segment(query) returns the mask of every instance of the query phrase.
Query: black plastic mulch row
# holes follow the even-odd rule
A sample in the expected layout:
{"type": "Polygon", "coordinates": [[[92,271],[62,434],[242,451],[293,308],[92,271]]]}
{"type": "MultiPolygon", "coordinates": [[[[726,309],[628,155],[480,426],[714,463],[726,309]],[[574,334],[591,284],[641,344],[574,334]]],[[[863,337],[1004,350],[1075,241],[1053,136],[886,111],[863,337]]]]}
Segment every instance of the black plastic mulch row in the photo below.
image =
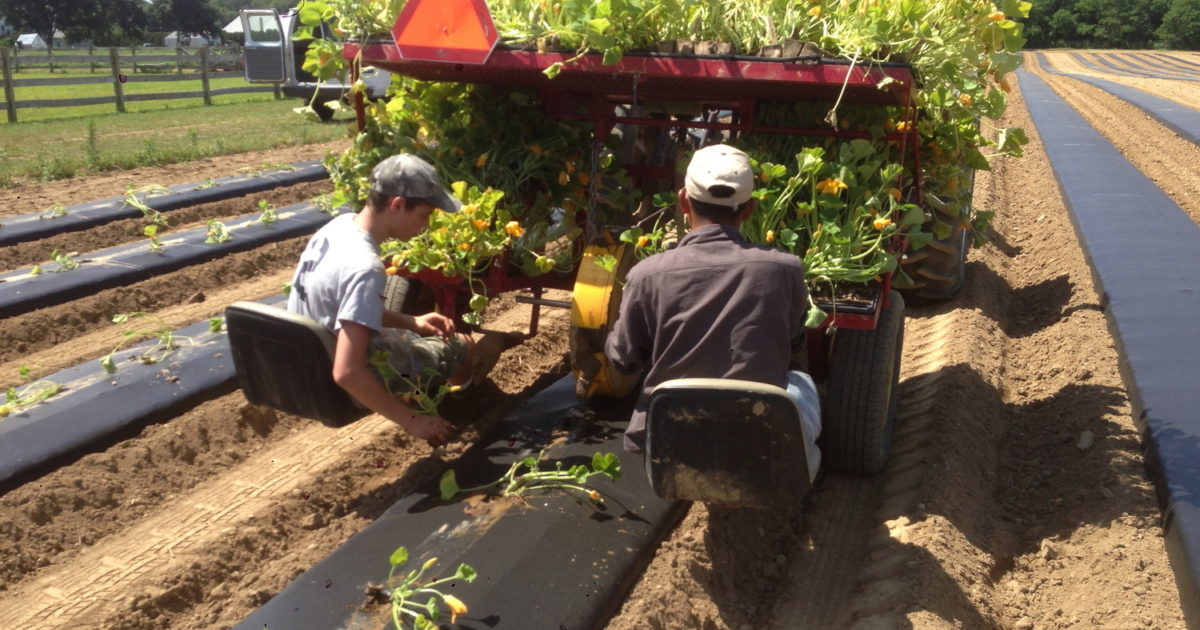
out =
{"type": "MultiPolygon", "coordinates": [[[[277,170],[269,170],[215,179],[210,181],[168,187],[170,193],[157,194],[139,193],[137,198],[154,210],[162,212],[243,196],[268,190],[327,178],[328,174],[321,161],[305,161],[277,170]]],[[[0,219],[0,246],[44,238],[59,233],[84,230],[116,220],[142,216],[141,210],[126,204],[125,197],[115,197],[66,207],[63,214],[52,217],[45,212],[28,214],[0,219]]]]}
{"type": "Polygon", "coordinates": [[[1190,61],[1176,57],[1172,55],[1161,53],[1151,53],[1152,56],[1163,62],[1177,67],[1188,72],[1200,72],[1200,63],[1190,61]]]}
{"type": "Polygon", "coordinates": [[[1196,144],[1200,144],[1200,111],[1119,83],[1084,75],[1053,70],[1046,63],[1044,54],[1037,53],[1040,66],[1049,73],[1071,77],[1095,86],[1112,94],[1137,107],[1184,138],[1196,144]]]}
{"type": "Polygon", "coordinates": [[[1090,68],[1098,71],[1118,74],[1127,76],[1143,78],[1179,80],[1197,80],[1193,78],[1174,74],[1167,74],[1117,65],[1114,60],[1104,55],[1094,55],[1095,63],[1080,53],[1071,53],[1073,57],[1090,68]],[[1098,62],[1103,68],[1096,65],[1098,62]]]}
{"type": "Polygon", "coordinates": [[[226,242],[206,243],[207,226],[163,235],[163,253],[153,253],[147,240],[94,252],[75,260],[80,264],[76,269],[65,271],[59,263],[44,264],[40,273],[36,275],[28,268],[0,274],[0,317],[7,317],[83,297],[105,289],[122,286],[185,267],[215,259],[234,252],[249,250],[266,244],[314,232],[331,217],[311,203],[306,202],[277,209],[277,220],[268,224],[260,221],[258,212],[230,221],[226,224],[232,238],[226,242]]]}
{"type": "MultiPolygon", "coordinates": [[[[426,487],[401,499],[371,525],[352,538],[236,626],[236,630],[288,629],[293,630],[390,626],[390,609],[385,605],[365,605],[368,584],[385,585],[391,553],[401,546],[408,547],[409,559],[400,575],[435,557],[439,561],[426,576],[451,576],[460,562],[472,566],[480,576],[472,583],[454,581],[444,591],[464,601],[471,610],[450,627],[466,629],[524,628],[581,630],[599,628],[616,612],[660,542],[683,514],[684,504],[663,502],[650,489],[641,456],[623,453],[620,437],[625,421],[594,421],[588,438],[556,445],[546,452],[549,460],[565,461],[564,467],[589,461],[594,452],[613,452],[620,456],[624,475],[616,482],[592,482],[604,496],[603,506],[561,491],[531,498],[527,504],[467,501],[441,502],[436,487],[426,487]]],[[[555,430],[579,431],[579,426],[560,427],[578,402],[570,375],[535,396],[465,454],[455,467],[460,485],[482,484],[500,477],[529,444],[548,444],[555,430]]],[[[602,415],[627,418],[628,404],[602,415]]],[[[416,603],[424,605],[429,596],[421,596],[416,603]]]]}
{"type": "Polygon", "coordinates": [[[1026,71],[1019,71],[1022,94],[1048,154],[1067,207],[1101,293],[1109,325],[1120,352],[1120,366],[1142,434],[1147,471],[1159,494],[1167,551],[1173,565],[1189,627],[1200,627],[1200,411],[1200,389],[1195,382],[1200,370],[1200,327],[1194,323],[1200,308],[1200,227],[1039,78],[1026,71]]]}
{"type": "MultiPolygon", "coordinates": [[[[8,487],[28,476],[49,469],[61,458],[79,453],[121,431],[171,417],[201,401],[236,388],[236,378],[226,334],[209,332],[209,322],[201,322],[173,332],[180,345],[164,362],[145,363],[137,359],[155,347],[155,341],[149,341],[114,354],[117,371],[110,375],[94,360],[60,371],[44,378],[65,387],[63,392],[41,403],[14,413],[0,421],[0,488],[8,487]]],[[[278,296],[263,301],[275,305],[283,304],[284,297],[278,296]]],[[[119,340],[121,328],[114,326],[114,340],[119,340]]]]}
{"type": "Polygon", "coordinates": [[[1112,57],[1118,59],[1132,68],[1136,66],[1148,67],[1168,73],[1164,78],[1192,81],[1200,80],[1195,70],[1179,66],[1164,60],[1155,55],[1148,55],[1128,53],[1115,53],[1110,53],[1112,57]]]}

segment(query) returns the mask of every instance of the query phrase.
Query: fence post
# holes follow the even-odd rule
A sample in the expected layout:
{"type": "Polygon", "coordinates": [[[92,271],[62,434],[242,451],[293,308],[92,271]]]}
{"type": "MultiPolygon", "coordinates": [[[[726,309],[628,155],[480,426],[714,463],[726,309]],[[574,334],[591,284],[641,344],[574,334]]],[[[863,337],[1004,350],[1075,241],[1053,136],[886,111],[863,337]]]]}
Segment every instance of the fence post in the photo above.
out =
{"type": "Polygon", "coordinates": [[[135,46],[131,45],[130,48],[131,52],[132,64],[132,68],[131,72],[136,75],[138,71],[137,65],[136,58],[137,51],[135,46]]]}
{"type": "Polygon", "coordinates": [[[182,48],[177,45],[175,49],[176,51],[176,66],[177,74],[182,75],[182,65],[183,53],[182,48]]]}
{"type": "Polygon", "coordinates": [[[94,55],[94,48],[93,44],[89,42],[88,46],[89,66],[89,74],[95,72],[95,65],[93,57],[94,55]]]}
{"type": "Polygon", "coordinates": [[[53,43],[47,47],[47,51],[49,71],[50,74],[53,74],[54,70],[53,51],[53,43]]]}
{"type": "Polygon", "coordinates": [[[212,105],[209,81],[208,54],[208,47],[206,46],[201,48],[199,52],[201,73],[201,79],[204,103],[206,105],[212,105]]]}
{"type": "Polygon", "coordinates": [[[123,87],[120,78],[120,70],[118,49],[114,47],[109,49],[110,55],[111,68],[117,111],[124,114],[126,110],[123,95],[123,87]]]}
{"type": "Polygon", "coordinates": [[[4,83],[4,89],[8,123],[17,123],[16,106],[14,91],[12,84],[12,73],[10,65],[10,61],[9,48],[3,46],[0,50],[0,63],[3,67],[2,71],[4,83]]]}

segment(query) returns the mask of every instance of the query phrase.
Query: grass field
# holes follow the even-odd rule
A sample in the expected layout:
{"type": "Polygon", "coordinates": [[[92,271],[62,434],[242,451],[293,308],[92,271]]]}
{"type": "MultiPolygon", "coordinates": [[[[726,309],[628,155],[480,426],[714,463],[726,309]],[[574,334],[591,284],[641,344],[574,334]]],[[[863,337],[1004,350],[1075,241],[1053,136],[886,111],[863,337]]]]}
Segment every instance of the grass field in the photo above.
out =
{"type": "MultiPolygon", "coordinates": [[[[276,100],[268,93],[268,100],[225,104],[218,98],[213,106],[182,106],[183,101],[161,101],[137,104],[158,106],[155,110],[119,114],[111,111],[101,114],[51,120],[0,125],[0,188],[31,180],[45,181],[112,170],[166,164],[242,152],[330,141],[347,135],[347,121],[324,124],[308,120],[291,110],[302,103],[297,99],[276,100]]],[[[175,87],[183,83],[166,83],[175,87]]]]}
{"type": "MultiPolygon", "coordinates": [[[[123,69],[129,81],[121,86],[125,96],[140,94],[156,94],[190,92],[202,93],[200,73],[186,69],[182,75],[177,75],[173,70],[161,73],[132,73],[131,69],[123,69]],[[182,76],[186,80],[156,81],[146,79],[163,76],[182,76]]],[[[110,97],[115,94],[111,83],[94,83],[80,85],[14,86],[14,102],[50,99],[74,99],[94,97],[110,97]]],[[[17,114],[19,123],[91,116],[117,112],[115,103],[110,104],[58,107],[20,108],[17,114]]],[[[202,96],[194,98],[125,102],[126,112],[138,112],[196,107],[203,104],[202,96]]],[[[24,71],[13,78],[20,79],[46,78],[65,79],[84,77],[109,77],[112,71],[102,67],[98,72],[90,72],[85,68],[73,68],[66,72],[24,71]]],[[[251,86],[239,72],[222,71],[209,73],[209,90],[251,86]]],[[[226,104],[269,101],[276,99],[272,91],[219,95],[212,96],[213,104],[226,104]]],[[[7,121],[1,115],[0,121],[7,121]]],[[[266,87],[270,84],[258,84],[266,87]]]]}

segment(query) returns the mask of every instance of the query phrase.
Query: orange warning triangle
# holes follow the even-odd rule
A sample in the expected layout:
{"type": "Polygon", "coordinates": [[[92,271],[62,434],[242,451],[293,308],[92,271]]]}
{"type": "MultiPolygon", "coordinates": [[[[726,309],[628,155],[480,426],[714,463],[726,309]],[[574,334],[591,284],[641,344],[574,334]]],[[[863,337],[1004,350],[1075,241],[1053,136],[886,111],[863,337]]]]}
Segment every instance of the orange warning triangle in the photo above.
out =
{"type": "Polygon", "coordinates": [[[434,61],[480,64],[485,62],[499,39],[495,26],[484,0],[408,0],[391,31],[403,59],[411,60],[434,61]]]}

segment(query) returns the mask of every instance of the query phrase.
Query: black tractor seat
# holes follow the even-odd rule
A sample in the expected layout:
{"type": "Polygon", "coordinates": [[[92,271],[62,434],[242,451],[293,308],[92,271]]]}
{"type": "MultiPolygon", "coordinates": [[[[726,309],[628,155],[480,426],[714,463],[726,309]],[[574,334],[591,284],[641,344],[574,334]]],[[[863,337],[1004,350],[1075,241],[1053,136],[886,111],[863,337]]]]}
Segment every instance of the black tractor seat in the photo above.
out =
{"type": "Polygon", "coordinates": [[[238,301],[226,308],[225,320],[238,381],[248,402],[318,421],[333,428],[343,426],[365,415],[367,411],[332,380],[332,370],[335,342],[333,334],[314,320],[281,308],[248,301],[238,301]]]}
{"type": "Polygon", "coordinates": [[[660,497],[671,500],[687,500],[728,506],[765,507],[798,501],[807,493],[819,469],[820,453],[815,447],[809,453],[806,444],[800,407],[784,388],[762,383],[730,379],[686,378],[663,382],[652,390],[647,412],[645,463],[652,488],[660,497]]]}

